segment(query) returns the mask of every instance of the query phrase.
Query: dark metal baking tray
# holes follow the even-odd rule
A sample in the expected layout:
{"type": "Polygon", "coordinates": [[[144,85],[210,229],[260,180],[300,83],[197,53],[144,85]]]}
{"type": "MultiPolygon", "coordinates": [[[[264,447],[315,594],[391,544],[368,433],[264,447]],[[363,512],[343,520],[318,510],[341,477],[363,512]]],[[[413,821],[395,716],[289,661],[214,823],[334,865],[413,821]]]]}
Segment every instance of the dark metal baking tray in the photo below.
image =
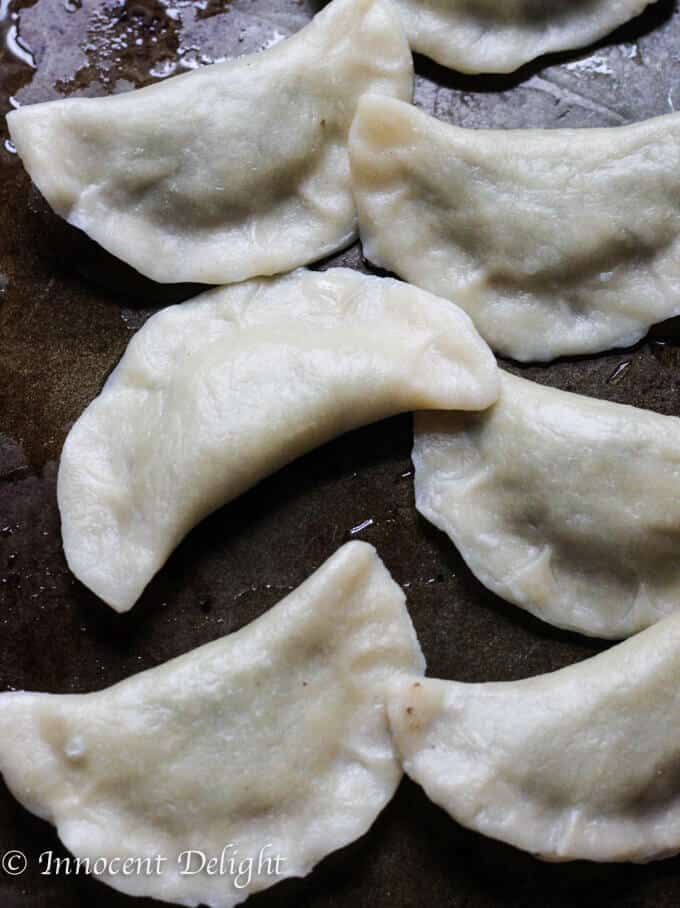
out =
{"type": "MultiPolygon", "coordinates": [[[[483,590],[448,541],[416,514],[410,460],[411,420],[406,415],[343,437],[284,469],[201,524],[178,549],[131,613],[118,617],[69,575],[61,548],[54,484],[59,453],[68,428],[96,393],[134,332],[157,307],[192,296],[197,288],[156,286],[116,261],[50,212],[8,146],[5,124],[0,125],[0,687],[75,693],[100,688],[242,626],[295,587],[345,540],[359,537],[375,544],[398,582],[407,588],[410,609],[433,676],[470,681],[516,679],[562,667],[599,651],[605,644],[554,630],[483,590]]],[[[394,800],[363,839],[326,859],[306,881],[287,881],[249,902],[255,908],[376,908],[471,908],[585,906],[671,908],[680,904],[680,858],[645,866],[545,865],[513,849],[463,830],[430,802],[419,788],[405,780],[394,800]]],[[[128,89],[224,56],[258,50],[301,27],[317,9],[307,0],[103,0],[0,0],[0,103],[3,115],[14,105],[72,95],[97,95],[128,89]]],[[[662,0],[595,48],[538,61],[507,77],[461,77],[418,57],[416,103],[439,117],[465,126],[540,127],[617,125],[668,112],[680,103],[680,18],[673,3],[662,0]]],[[[657,327],[636,349],[518,370],[530,378],[570,390],[680,416],[680,329],[673,320],[657,327]]],[[[36,857],[46,849],[65,855],[53,828],[29,815],[0,786],[0,852],[19,848],[29,856],[29,871],[19,878],[0,875],[0,904],[5,908],[146,907],[85,877],[40,877],[36,857]]],[[[331,261],[367,270],[358,245],[331,261]]]]}

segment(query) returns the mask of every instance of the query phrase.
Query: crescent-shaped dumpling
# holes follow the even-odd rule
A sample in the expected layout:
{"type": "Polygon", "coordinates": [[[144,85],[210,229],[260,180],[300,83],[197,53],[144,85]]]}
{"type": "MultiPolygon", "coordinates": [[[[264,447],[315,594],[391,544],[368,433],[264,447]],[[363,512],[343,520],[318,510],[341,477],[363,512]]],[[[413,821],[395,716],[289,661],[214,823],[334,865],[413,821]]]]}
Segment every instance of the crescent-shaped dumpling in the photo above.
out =
{"type": "Polygon", "coordinates": [[[500,401],[483,414],[421,413],[416,415],[414,452],[416,501],[419,511],[452,539],[475,575],[492,591],[551,624],[593,636],[621,639],[680,609],[680,419],[550,388],[502,372],[500,401]]]}
{"type": "Polygon", "coordinates": [[[559,356],[590,353],[633,344],[655,323],[680,313],[680,114],[672,114],[623,128],[522,130],[470,130],[443,123],[400,101],[367,95],[359,105],[350,138],[351,167],[362,241],[367,258],[413,283],[456,302],[471,315],[480,332],[496,351],[520,361],[546,361],[559,356]]]}
{"type": "Polygon", "coordinates": [[[462,825],[551,861],[647,862],[680,853],[680,616],[675,615],[597,656],[551,674],[513,682],[470,684],[420,678],[397,680],[390,687],[387,713],[406,774],[422,786],[429,797],[462,825]]]}
{"type": "Polygon", "coordinates": [[[401,674],[423,673],[424,661],[401,592],[371,546],[353,541],[342,548],[295,591],[259,619],[239,631],[99,692],[82,695],[0,693],[0,768],[13,795],[32,812],[56,825],[61,840],[77,858],[88,859],[98,879],[125,893],[214,908],[229,908],[281,879],[306,875],[324,856],[363,835],[392,796],[401,778],[385,715],[385,684],[401,674]],[[157,856],[165,860],[148,873],[135,871],[134,861],[157,856]]]}
{"type": "Polygon", "coordinates": [[[642,12],[652,0],[397,0],[412,49],[445,66],[466,73],[507,73],[544,54],[580,48],[597,41],[642,12]]]}
{"type": "Polygon", "coordinates": [[[184,535],[205,516],[296,457],[346,431],[399,412],[420,409],[488,407],[498,396],[498,371],[495,360],[466,315],[450,303],[402,283],[343,269],[317,273],[301,270],[280,278],[258,280],[209,291],[191,302],[167,308],[150,319],[132,341],[98,397],[74,425],[65,442],[58,474],[58,496],[66,558],[75,575],[117,611],[129,609],[184,535]]]}
{"type": "Polygon", "coordinates": [[[310,24],[295,35],[264,52],[205,67],[146,88],[105,98],[60,100],[20,108],[7,116],[11,137],[28,172],[54,210],[141,273],[160,282],[188,281],[221,284],[282,272],[327,256],[353,240],[357,229],[346,148],[347,134],[359,95],[369,90],[410,100],[412,89],[412,58],[395,8],[386,0],[333,0],[310,24]]]}

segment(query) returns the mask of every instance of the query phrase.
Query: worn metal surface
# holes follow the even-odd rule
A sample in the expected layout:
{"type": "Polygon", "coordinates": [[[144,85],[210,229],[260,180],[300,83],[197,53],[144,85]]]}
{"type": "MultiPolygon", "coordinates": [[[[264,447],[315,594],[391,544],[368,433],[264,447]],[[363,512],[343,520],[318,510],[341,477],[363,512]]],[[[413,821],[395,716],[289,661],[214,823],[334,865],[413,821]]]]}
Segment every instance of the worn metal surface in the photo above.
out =
{"type": "MultiPolygon", "coordinates": [[[[298,584],[362,524],[372,521],[355,535],[375,543],[398,582],[407,588],[410,608],[433,675],[471,681],[513,679],[559,668],[600,650],[601,644],[551,629],[481,589],[447,540],[415,513],[410,468],[411,420],[404,416],[344,437],[288,467],[200,525],[173,556],[130,615],[116,616],[70,576],[62,556],[55,493],[56,462],[68,427],[95,394],[136,328],[159,306],[192,295],[194,287],[158,287],[118,263],[50,212],[7,145],[5,124],[0,125],[0,689],[25,688],[58,692],[95,690],[242,626],[298,584]]],[[[256,906],[492,908],[499,906],[677,906],[680,902],[680,859],[643,867],[544,865],[512,849],[463,830],[430,803],[418,788],[407,782],[365,839],[329,858],[307,880],[286,882],[250,902],[256,906]]],[[[0,113],[15,105],[75,94],[96,95],[130,88],[228,55],[258,50],[298,29],[315,11],[309,0],[110,0],[0,0],[0,113]]],[[[531,65],[510,78],[463,78],[418,58],[417,104],[441,117],[464,125],[492,127],[614,125],[668,112],[680,101],[680,18],[671,2],[663,0],[596,48],[531,65]]],[[[633,350],[521,370],[525,375],[560,387],[680,415],[680,331],[669,321],[633,350]]],[[[0,786],[0,852],[17,848],[29,854],[29,872],[15,880],[0,873],[0,904],[5,908],[143,905],[85,878],[40,877],[36,857],[48,848],[65,855],[52,828],[27,814],[0,786]]],[[[364,268],[358,246],[334,260],[364,268]]]]}

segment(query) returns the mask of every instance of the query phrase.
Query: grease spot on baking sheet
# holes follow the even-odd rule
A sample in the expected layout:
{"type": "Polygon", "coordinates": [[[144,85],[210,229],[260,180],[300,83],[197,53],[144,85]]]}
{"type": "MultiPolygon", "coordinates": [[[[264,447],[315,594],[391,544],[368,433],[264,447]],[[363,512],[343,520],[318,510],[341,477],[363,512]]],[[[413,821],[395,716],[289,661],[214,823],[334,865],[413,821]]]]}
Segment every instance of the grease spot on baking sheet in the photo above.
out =
{"type": "Polygon", "coordinates": [[[65,96],[98,96],[141,86],[232,57],[269,48],[304,26],[316,11],[307,1],[285,0],[275,6],[265,0],[172,0],[65,0],[61,4],[50,0],[38,0],[15,15],[10,27],[16,30],[8,38],[35,70],[33,80],[18,91],[18,103],[33,103],[65,96]]]}
{"type": "Polygon", "coordinates": [[[597,53],[584,59],[575,60],[565,64],[567,70],[587,73],[592,74],[598,74],[610,76],[615,76],[615,72],[610,63],[607,55],[601,53],[597,53]]]}

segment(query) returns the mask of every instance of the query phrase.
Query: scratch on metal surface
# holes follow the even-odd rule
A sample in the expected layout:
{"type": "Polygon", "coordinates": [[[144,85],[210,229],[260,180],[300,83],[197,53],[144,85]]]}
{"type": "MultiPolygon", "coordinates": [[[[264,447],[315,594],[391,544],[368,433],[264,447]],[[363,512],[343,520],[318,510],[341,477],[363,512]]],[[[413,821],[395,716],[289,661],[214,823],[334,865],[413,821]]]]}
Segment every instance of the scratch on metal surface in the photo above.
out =
{"type": "Polygon", "coordinates": [[[545,75],[535,75],[527,82],[528,87],[542,91],[559,100],[574,104],[584,109],[612,117],[621,124],[628,123],[627,118],[617,110],[601,101],[597,101],[575,90],[566,88],[545,75]]]}

